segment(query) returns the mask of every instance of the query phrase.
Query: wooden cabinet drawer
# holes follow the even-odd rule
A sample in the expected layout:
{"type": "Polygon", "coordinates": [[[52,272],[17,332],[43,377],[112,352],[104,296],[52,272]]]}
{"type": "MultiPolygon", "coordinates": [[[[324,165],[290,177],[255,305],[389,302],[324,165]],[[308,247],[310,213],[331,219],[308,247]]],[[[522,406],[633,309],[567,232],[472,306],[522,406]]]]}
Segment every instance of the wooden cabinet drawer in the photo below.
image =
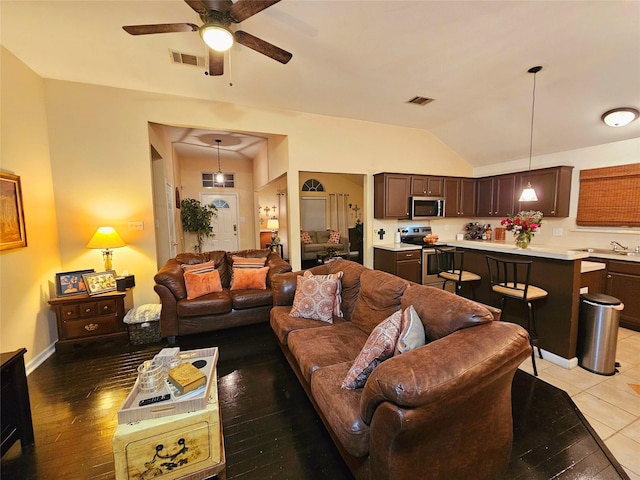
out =
{"type": "Polygon", "coordinates": [[[64,320],[64,329],[67,339],[78,338],[84,338],[118,332],[122,330],[122,325],[117,315],[93,317],[69,320],[64,320]]]}
{"type": "Polygon", "coordinates": [[[63,320],[78,318],[79,316],[79,305],[64,305],[60,307],[59,306],[60,312],[60,314],[63,320]]]}
{"type": "Polygon", "coordinates": [[[396,261],[400,261],[416,259],[419,260],[421,257],[422,250],[412,250],[408,251],[396,252],[396,261]]]}
{"type": "Polygon", "coordinates": [[[100,301],[88,302],[80,304],[80,316],[84,317],[102,315],[113,315],[116,311],[116,304],[115,300],[104,300],[100,301]]]}

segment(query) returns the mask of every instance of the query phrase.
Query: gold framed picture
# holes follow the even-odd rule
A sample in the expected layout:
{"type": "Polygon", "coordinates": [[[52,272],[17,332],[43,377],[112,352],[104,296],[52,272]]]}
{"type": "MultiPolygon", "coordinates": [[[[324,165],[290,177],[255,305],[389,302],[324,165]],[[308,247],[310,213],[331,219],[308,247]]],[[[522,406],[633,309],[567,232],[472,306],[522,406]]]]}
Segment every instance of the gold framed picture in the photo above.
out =
{"type": "Polygon", "coordinates": [[[116,274],[114,270],[109,270],[109,271],[90,273],[86,273],[82,275],[87,292],[90,296],[117,290],[116,274]]]}
{"type": "Polygon", "coordinates": [[[0,250],[5,250],[26,247],[27,243],[20,178],[19,176],[3,172],[0,172],[0,250]]]}

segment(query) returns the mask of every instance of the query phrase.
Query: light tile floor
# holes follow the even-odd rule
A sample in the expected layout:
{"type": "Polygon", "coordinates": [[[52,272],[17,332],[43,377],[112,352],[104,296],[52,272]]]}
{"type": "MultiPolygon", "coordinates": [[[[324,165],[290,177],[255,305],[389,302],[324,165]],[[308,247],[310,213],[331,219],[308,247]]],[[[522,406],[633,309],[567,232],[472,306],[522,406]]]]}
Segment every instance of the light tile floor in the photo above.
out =
{"type": "MultiPolygon", "coordinates": [[[[616,360],[620,363],[619,372],[613,376],[605,376],[592,373],[580,367],[565,369],[536,356],[539,378],[564,390],[569,394],[582,413],[622,466],[632,480],[640,480],[640,332],[619,328],[616,360]]],[[[534,373],[529,358],[519,367],[532,375],[534,373]]]]}

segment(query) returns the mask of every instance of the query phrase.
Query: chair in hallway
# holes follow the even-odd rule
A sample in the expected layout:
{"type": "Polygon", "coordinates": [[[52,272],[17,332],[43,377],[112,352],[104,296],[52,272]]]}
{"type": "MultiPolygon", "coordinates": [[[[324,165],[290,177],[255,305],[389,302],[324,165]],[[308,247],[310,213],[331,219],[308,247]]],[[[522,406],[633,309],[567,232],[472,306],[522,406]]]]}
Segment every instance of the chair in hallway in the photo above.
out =
{"type": "Polygon", "coordinates": [[[530,275],[533,261],[507,260],[490,256],[486,257],[492,291],[501,295],[500,307],[502,311],[502,319],[505,319],[504,310],[505,302],[507,298],[525,302],[528,308],[528,321],[527,328],[532,348],[531,355],[534,373],[537,377],[534,346],[537,348],[539,357],[543,359],[535,324],[535,318],[533,302],[547,297],[548,291],[530,284],[530,275]]]}
{"type": "MultiPolygon", "coordinates": [[[[460,295],[463,283],[470,284],[481,280],[480,276],[472,272],[463,270],[464,260],[464,251],[458,250],[454,247],[435,247],[437,271],[438,277],[444,280],[442,289],[445,289],[448,281],[454,282],[456,287],[456,294],[460,295]]],[[[475,298],[475,291],[472,284],[472,294],[474,300],[475,298]]]]}

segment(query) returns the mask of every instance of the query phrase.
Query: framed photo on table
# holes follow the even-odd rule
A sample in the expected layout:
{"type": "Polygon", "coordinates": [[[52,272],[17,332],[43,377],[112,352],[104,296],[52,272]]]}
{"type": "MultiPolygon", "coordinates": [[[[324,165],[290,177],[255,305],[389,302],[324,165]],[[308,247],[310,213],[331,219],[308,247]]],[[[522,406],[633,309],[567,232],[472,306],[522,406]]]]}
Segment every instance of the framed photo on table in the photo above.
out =
{"type": "Polygon", "coordinates": [[[108,270],[110,271],[91,273],[86,273],[82,276],[89,295],[96,295],[117,290],[116,272],[113,270],[108,270]]]}
{"type": "Polygon", "coordinates": [[[87,292],[86,285],[83,278],[83,275],[89,273],[93,273],[95,269],[88,269],[76,271],[64,272],[56,274],[56,293],[58,297],[72,295],[82,294],[87,292]]]}
{"type": "Polygon", "coordinates": [[[27,246],[26,234],[20,178],[19,176],[3,172],[0,172],[0,200],[1,204],[0,213],[0,250],[5,250],[19,248],[27,246]]]}

